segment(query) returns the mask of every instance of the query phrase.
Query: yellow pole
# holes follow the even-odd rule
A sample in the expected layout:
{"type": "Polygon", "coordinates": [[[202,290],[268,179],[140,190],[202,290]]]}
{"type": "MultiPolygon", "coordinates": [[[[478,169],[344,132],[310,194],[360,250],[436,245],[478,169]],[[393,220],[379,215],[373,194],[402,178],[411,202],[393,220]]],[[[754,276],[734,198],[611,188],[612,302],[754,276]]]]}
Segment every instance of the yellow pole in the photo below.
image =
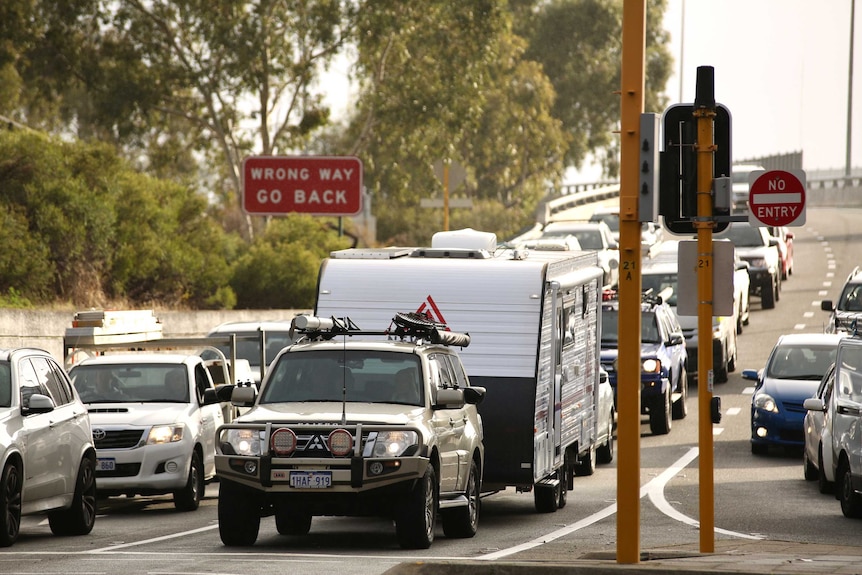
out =
{"type": "Polygon", "coordinates": [[[713,176],[715,99],[712,67],[698,67],[696,97],[693,114],[697,121],[697,217],[694,225],[697,230],[698,266],[698,406],[699,472],[700,551],[704,553],[714,553],[714,462],[711,408],[713,381],[712,319],[713,315],[713,252],[712,247],[713,217],[711,189],[713,176]]]}
{"type": "Polygon", "coordinates": [[[640,117],[644,109],[646,0],[625,0],[623,7],[621,97],[620,244],[619,304],[617,394],[618,415],[617,518],[617,563],[638,563],[640,558],[639,524],[640,520],[640,391],[641,372],[640,349],[641,317],[640,223],[638,217],[638,204],[640,117]]]}

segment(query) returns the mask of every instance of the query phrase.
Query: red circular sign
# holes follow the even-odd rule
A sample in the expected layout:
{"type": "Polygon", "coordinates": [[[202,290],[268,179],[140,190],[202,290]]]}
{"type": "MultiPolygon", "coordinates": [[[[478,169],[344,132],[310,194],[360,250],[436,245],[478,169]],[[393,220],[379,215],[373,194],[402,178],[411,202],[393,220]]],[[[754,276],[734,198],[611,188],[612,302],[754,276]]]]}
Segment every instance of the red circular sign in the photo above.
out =
{"type": "Polygon", "coordinates": [[[801,225],[804,221],[805,195],[805,186],[802,180],[791,172],[779,170],[773,170],[762,173],[751,183],[749,195],[749,209],[752,217],[763,224],[773,226],[801,225]]]}

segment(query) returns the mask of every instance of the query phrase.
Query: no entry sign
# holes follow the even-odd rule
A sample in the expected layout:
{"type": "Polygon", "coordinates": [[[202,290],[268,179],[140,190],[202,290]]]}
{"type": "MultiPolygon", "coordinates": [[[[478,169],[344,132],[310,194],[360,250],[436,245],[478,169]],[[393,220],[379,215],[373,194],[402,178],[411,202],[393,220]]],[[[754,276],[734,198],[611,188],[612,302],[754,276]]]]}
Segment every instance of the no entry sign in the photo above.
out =
{"type": "Polygon", "coordinates": [[[805,222],[805,192],[806,180],[804,171],[800,170],[753,171],[749,177],[749,223],[754,226],[802,226],[805,222]]]}
{"type": "Polygon", "coordinates": [[[319,215],[346,216],[356,215],[361,211],[362,188],[362,165],[359,159],[354,157],[300,156],[294,157],[278,156],[247,157],[243,162],[243,208],[247,213],[261,215],[280,215],[293,212],[319,215]]]}

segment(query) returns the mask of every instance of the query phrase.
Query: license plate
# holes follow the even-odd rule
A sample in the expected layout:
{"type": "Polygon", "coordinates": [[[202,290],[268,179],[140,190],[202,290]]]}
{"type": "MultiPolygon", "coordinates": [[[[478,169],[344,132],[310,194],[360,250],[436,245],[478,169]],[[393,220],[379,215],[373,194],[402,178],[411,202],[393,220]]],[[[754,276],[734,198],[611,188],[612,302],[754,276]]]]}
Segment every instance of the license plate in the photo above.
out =
{"type": "Polygon", "coordinates": [[[111,458],[98,458],[97,461],[97,471],[114,471],[116,466],[115,459],[111,458]]]}
{"type": "Polygon", "coordinates": [[[289,478],[289,483],[291,487],[300,488],[328,488],[332,486],[331,472],[301,472],[291,471],[289,478]]]}

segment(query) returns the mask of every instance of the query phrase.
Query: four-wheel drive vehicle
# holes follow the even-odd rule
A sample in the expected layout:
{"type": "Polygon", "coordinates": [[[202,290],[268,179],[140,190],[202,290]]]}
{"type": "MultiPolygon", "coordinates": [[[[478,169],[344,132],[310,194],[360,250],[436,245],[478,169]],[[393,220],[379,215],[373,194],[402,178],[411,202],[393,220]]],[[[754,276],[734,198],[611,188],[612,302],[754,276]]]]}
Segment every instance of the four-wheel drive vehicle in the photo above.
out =
{"type": "Polygon", "coordinates": [[[842,512],[847,517],[862,518],[862,340],[859,336],[843,337],[839,343],[835,362],[823,379],[817,395],[804,401],[803,407],[811,412],[822,412],[824,416],[821,421],[818,463],[822,487],[834,481],[836,497],[840,500],[842,512]]]}
{"type": "Polygon", "coordinates": [[[220,483],[218,510],[220,536],[225,545],[252,545],[257,539],[261,517],[274,515],[279,534],[303,535],[309,532],[313,516],[323,515],[392,517],[399,542],[403,548],[427,548],[432,544],[438,512],[447,537],[472,537],[477,531],[484,457],[483,428],[476,406],[484,397],[485,389],[471,386],[454,346],[467,347],[471,337],[456,333],[417,314],[397,314],[390,330],[363,332],[348,318],[295,317],[295,329],[304,336],[280,353],[266,375],[258,396],[254,387],[239,387],[233,390],[233,403],[253,409],[218,430],[217,471],[220,483]]]}
{"type": "Polygon", "coordinates": [[[47,351],[23,348],[0,350],[0,547],[10,546],[18,539],[22,515],[47,514],[51,531],[58,535],[83,535],[91,532],[96,519],[96,486],[94,472],[96,460],[87,410],[78,397],[64,371],[47,351]]]}
{"type": "Polygon", "coordinates": [[[829,299],[821,301],[821,310],[831,312],[829,320],[824,327],[825,333],[833,333],[853,331],[857,329],[858,320],[862,317],[862,271],[857,265],[846,279],[837,303],[829,299]]]}
{"type": "Polygon", "coordinates": [[[732,166],[731,183],[731,199],[734,210],[744,211],[748,211],[748,202],[750,191],[749,179],[752,172],[766,171],[764,167],[754,164],[740,164],[732,166]]]}
{"type": "MultiPolygon", "coordinates": [[[[688,389],[686,344],[674,310],[660,297],[645,292],[641,309],[641,413],[648,414],[652,434],[668,434],[671,428],[671,420],[686,418],[688,389]]],[[[603,305],[602,315],[601,362],[604,369],[608,372],[615,396],[619,393],[617,368],[619,323],[619,302],[610,295],[603,305]]]]}
{"type": "Polygon", "coordinates": [[[778,249],[778,239],[771,236],[766,227],[751,226],[748,222],[732,222],[725,232],[720,233],[722,237],[726,237],[732,241],[740,258],[749,264],[750,294],[761,298],[762,309],[772,309],[780,298],[781,278],[781,266],[778,249]]]}
{"type": "MultiPolygon", "coordinates": [[[[175,507],[181,511],[195,511],[204,495],[206,481],[215,477],[215,431],[225,420],[219,396],[204,361],[197,355],[134,352],[130,354],[104,355],[85,359],[70,369],[72,382],[89,412],[97,457],[96,476],[99,495],[153,495],[172,494],[175,507]]],[[[227,386],[224,393],[228,393],[234,386],[227,386]]]]}

